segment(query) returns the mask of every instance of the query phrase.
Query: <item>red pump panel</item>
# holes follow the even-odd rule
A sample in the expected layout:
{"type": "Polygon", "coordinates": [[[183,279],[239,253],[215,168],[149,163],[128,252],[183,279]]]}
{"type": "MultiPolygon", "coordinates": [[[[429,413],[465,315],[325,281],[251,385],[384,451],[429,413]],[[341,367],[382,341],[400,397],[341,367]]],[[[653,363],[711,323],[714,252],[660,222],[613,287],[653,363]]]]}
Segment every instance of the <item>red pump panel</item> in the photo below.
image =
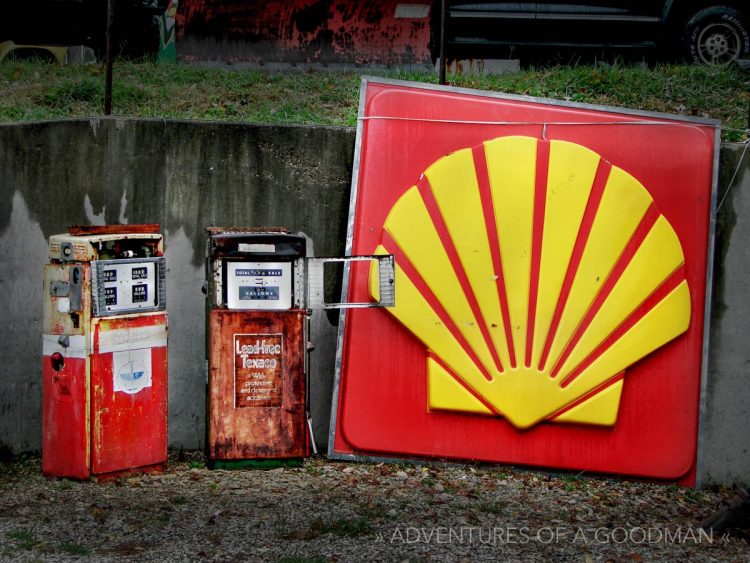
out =
{"type": "MultiPolygon", "coordinates": [[[[89,471],[87,410],[87,402],[83,399],[86,389],[86,358],[73,355],[62,356],[62,352],[55,350],[44,354],[42,371],[43,383],[43,450],[42,469],[44,474],[82,479],[89,477],[89,471]],[[64,358],[61,366],[59,358],[64,358]]],[[[47,343],[49,339],[45,339],[45,348],[47,343]]]]}
{"type": "MultiPolygon", "coordinates": [[[[694,482],[703,358],[707,260],[709,255],[717,127],[713,121],[640,113],[392,81],[362,81],[350,254],[394,253],[396,258],[396,307],[390,310],[349,310],[345,316],[332,449],[333,456],[393,456],[466,459],[694,482]],[[634,216],[621,243],[606,228],[629,214],[634,216]],[[577,276],[601,262],[590,257],[612,257],[602,276],[577,276]],[[567,318],[570,303],[578,307],[580,322],[567,318]],[[584,281],[593,287],[589,302],[582,300],[584,281]],[[568,324],[571,336],[553,340],[568,324]],[[498,288],[483,293],[478,287],[489,282],[498,288]],[[636,351],[629,357],[621,351],[629,345],[636,351]],[[557,202],[566,189],[572,198],[557,202]]],[[[367,300],[367,272],[352,270],[348,299],[367,300]]]]}
{"type": "Polygon", "coordinates": [[[101,318],[92,320],[93,341],[91,394],[92,473],[99,474],[157,465],[165,462],[167,453],[167,316],[163,312],[137,316],[101,318]]]}

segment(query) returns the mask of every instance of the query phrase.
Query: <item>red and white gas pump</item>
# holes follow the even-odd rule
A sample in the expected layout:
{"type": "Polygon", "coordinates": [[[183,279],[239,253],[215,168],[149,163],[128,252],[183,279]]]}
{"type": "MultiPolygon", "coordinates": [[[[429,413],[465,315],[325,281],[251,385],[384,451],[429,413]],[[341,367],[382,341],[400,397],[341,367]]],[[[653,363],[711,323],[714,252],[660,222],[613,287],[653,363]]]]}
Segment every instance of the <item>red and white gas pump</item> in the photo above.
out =
{"type": "Polygon", "coordinates": [[[117,474],[132,470],[156,470],[167,460],[167,324],[163,238],[157,225],[117,225],[113,226],[72,227],[68,233],[49,237],[49,261],[44,270],[43,352],[43,411],[42,468],[45,475],[83,479],[117,474]]]}

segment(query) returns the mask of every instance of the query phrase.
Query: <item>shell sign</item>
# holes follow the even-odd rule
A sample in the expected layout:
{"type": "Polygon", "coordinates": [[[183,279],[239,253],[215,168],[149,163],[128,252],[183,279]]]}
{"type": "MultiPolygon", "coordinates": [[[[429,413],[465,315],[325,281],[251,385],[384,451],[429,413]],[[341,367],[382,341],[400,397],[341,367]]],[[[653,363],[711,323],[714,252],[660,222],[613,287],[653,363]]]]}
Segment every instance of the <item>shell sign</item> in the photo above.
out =
{"type": "MultiPolygon", "coordinates": [[[[397,82],[364,80],[353,187],[350,250],[353,254],[390,253],[396,260],[396,305],[386,310],[349,311],[340,326],[340,364],[332,412],[332,457],[404,457],[466,459],[625,474],[692,484],[695,478],[706,294],[717,128],[714,122],[516,98],[397,82]]],[[[352,269],[348,297],[377,299],[377,272],[352,269]]]]}

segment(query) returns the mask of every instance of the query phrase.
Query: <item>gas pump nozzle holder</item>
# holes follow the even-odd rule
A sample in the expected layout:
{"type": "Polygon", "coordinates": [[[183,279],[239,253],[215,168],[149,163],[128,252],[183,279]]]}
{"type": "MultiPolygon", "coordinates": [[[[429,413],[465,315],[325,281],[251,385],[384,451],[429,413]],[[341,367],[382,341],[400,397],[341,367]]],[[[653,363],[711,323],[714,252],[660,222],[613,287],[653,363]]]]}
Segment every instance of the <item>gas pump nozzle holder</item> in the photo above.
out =
{"type": "Polygon", "coordinates": [[[213,228],[208,229],[206,264],[208,312],[208,382],[207,445],[209,462],[212,466],[233,467],[232,463],[241,461],[301,459],[309,454],[310,445],[316,446],[311,439],[308,392],[309,313],[312,308],[373,307],[393,305],[394,296],[393,256],[330,258],[310,258],[306,256],[307,239],[303,236],[290,234],[284,229],[213,228]],[[377,263],[381,300],[377,303],[326,303],[323,297],[324,264],[331,262],[358,262],[364,260],[377,263]]]}

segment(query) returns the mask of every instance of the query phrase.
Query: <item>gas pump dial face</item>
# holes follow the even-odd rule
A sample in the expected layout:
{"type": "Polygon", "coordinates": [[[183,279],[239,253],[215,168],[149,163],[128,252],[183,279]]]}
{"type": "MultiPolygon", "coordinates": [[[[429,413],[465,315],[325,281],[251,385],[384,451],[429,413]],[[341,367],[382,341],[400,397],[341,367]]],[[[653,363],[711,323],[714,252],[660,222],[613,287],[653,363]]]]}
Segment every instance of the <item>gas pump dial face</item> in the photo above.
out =
{"type": "Polygon", "coordinates": [[[288,262],[228,262],[227,267],[227,308],[232,309],[273,309],[277,310],[290,309],[292,305],[292,264],[288,262]]]}
{"type": "Polygon", "coordinates": [[[103,305],[108,313],[121,313],[151,307],[157,305],[157,272],[155,262],[129,262],[103,261],[104,266],[99,277],[98,282],[102,284],[104,289],[103,305]]]}

